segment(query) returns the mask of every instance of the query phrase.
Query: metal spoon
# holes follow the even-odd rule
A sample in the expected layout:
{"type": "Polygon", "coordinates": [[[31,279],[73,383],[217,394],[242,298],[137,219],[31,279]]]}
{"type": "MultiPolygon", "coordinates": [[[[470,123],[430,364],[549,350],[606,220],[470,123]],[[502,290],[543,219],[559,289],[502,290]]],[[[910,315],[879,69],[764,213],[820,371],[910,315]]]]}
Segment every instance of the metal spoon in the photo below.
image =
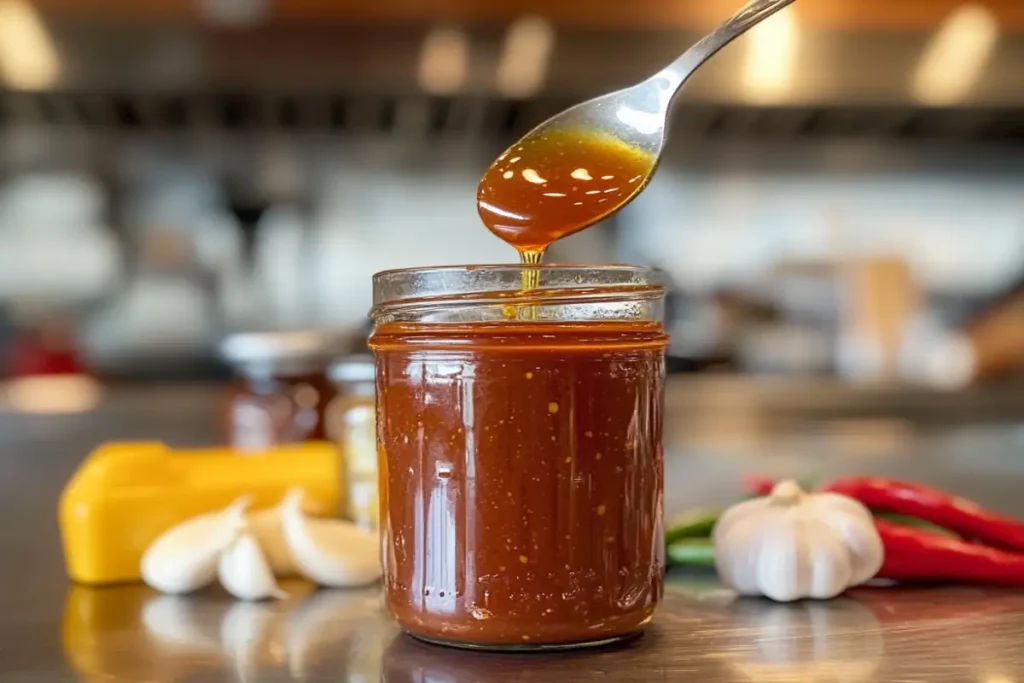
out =
{"type": "Polygon", "coordinates": [[[478,191],[478,211],[489,229],[524,253],[538,256],[554,240],[584,229],[628,204],[647,185],[657,167],[666,141],[668,120],[674,98],[691,75],[721,48],[795,0],[755,0],[656,74],[631,87],[580,103],[540,124],[499,157],[483,176],[478,191]]]}

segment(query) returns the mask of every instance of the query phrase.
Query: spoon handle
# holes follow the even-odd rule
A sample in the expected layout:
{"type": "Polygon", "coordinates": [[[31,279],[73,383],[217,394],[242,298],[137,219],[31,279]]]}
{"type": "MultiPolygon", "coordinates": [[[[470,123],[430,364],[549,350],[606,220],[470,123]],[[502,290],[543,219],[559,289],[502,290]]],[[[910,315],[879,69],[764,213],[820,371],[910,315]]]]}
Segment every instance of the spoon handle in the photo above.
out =
{"type": "Polygon", "coordinates": [[[714,31],[695,44],[681,56],[658,73],[655,78],[668,79],[673,90],[677,91],[697,68],[729,43],[762,21],[790,4],[796,0],[752,0],[741,10],[714,31]]]}

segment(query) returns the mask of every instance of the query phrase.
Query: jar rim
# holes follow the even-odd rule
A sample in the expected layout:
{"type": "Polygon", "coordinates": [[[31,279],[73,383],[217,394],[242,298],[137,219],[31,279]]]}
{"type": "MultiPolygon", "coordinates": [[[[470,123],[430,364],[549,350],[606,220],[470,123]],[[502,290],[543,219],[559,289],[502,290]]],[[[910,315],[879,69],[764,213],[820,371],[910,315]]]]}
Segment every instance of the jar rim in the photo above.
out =
{"type": "Polygon", "coordinates": [[[536,305],[551,306],[588,302],[638,300],[660,300],[664,296],[666,279],[663,272],[653,267],[619,264],[484,264],[480,265],[452,265],[379,271],[373,278],[373,305],[371,316],[376,322],[391,318],[398,310],[409,311],[447,306],[469,307],[478,306],[536,305]],[[533,282],[529,288],[524,287],[523,282],[533,282]]]}

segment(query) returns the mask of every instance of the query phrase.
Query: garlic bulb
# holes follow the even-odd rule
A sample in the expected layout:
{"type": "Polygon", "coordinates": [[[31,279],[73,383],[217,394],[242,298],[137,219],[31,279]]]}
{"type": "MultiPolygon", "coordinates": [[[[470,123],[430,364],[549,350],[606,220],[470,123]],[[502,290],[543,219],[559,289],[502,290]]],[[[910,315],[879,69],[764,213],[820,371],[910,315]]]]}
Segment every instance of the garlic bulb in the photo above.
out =
{"type": "Polygon", "coordinates": [[[295,576],[297,572],[294,559],[285,539],[281,511],[279,507],[252,512],[248,517],[249,526],[266,558],[275,577],[284,578],[295,576]]]}
{"type": "Polygon", "coordinates": [[[303,492],[296,490],[288,494],[282,504],[281,512],[285,537],[300,575],[322,586],[339,587],[349,587],[366,585],[377,581],[382,574],[379,537],[376,533],[367,531],[349,522],[333,519],[306,518],[302,511],[303,492]]]}
{"type": "Polygon", "coordinates": [[[827,599],[842,593],[846,588],[870,580],[880,568],[883,560],[883,547],[869,511],[857,501],[837,494],[806,494],[791,480],[776,485],[769,496],[743,502],[727,510],[713,529],[717,571],[722,582],[744,595],[764,595],[781,603],[806,598],[827,599]]]}
{"type": "Polygon", "coordinates": [[[178,594],[192,592],[211,584],[216,577],[219,556],[234,540],[245,524],[244,512],[249,502],[248,498],[241,498],[223,511],[201,515],[185,521],[165,532],[150,545],[141,559],[141,575],[145,583],[161,592],[178,594]]]}
{"type": "Polygon", "coordinates": [[[218,566],[218,577],[220,582],[231,595],[242,600],[256,601],[274,598],[279,599],[287,596],[279,588],[269,565],[254,535],[248,531],[240,534],[221,555],[218,566]]]}

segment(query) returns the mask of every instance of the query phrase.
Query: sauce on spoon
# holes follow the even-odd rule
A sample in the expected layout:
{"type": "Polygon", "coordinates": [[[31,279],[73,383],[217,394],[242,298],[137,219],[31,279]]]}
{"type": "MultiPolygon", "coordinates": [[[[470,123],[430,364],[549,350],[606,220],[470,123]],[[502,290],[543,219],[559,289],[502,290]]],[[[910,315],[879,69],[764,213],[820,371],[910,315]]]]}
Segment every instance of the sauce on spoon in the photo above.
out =
{"type": "Polygon", "coordinates": [[[545,251],[554,241],[588,227],[614,213],[630,201],[643,189],[656,161],[653,156],[612,136],[581,129],[555,129],[529,134],[501,155],[486,171],[478,187],[477,202],[478,213],[490,231],[518,250],[522,263],[539,263],[545,251]]]}

